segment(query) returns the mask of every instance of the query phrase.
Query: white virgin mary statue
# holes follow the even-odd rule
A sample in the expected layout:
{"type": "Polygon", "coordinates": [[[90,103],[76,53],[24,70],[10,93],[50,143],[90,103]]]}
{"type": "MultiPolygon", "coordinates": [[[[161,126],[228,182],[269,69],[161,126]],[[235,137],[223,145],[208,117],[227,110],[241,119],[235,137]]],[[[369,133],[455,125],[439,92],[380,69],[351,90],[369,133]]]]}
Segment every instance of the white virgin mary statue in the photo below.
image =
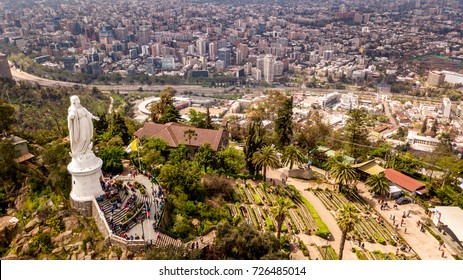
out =
{"type": "Polygon", "coordinates": [[[80,100],[78,96],[74,95],[70,97],[71,104],[68,110],[68,127],[70,136],[71,156],[75,158],[85,154],[92,150],[92,144],[91,140],[93,136],[93,126],[92,119],[99,120],[99,118],[95,116],[80,104],[80,100]]]}

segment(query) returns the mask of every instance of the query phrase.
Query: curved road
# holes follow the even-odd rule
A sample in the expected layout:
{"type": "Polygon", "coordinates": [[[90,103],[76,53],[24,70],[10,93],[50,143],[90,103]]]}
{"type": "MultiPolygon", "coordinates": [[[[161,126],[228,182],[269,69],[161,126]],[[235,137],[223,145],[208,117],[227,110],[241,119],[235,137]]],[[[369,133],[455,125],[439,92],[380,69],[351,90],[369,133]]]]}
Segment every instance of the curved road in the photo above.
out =
{"type": "MultiPolygon", "coordinates": [[[[108,91],[112,90],[122,92],[137,91],[141,86],[144,91],[160,91],[169,86],[173,88],[179,92],[184,91],[191,91],[209,93],[223,92],[224,88],[210,88],[197,85],[144,85],[140,84],[136,85],[122,85],[86,84],[77,83],[60,81],[43,78],[27,73],[14,67],[10,67],[13,79],[18,80],[23,80],[35,83],[44,86],[65,86],[69,87],[75,85],[90,88],[96,87],[102,91],[108,91]]],[[[352,92],[356,94],[371,95],[377,94],[373,92],[369,92],[350,90],[324,89],[316,88],[309,88],[303,89],[296,87],[276,87],[272,88],[256,87],[254,88],[246,88],[253,92],[261,92],[264,90],[276,90],[283,91],[288,90],[324,93],[336,92],[345,93],[352,92]]]]}

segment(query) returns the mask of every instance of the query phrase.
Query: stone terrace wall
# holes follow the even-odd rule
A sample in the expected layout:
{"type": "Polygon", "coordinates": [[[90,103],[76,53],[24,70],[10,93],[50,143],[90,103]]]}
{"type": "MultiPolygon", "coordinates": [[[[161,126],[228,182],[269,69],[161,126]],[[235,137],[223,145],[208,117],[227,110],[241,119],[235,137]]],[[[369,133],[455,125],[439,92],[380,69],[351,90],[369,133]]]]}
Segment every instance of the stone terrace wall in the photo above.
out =
{"type": "Polygon", "coordinates": [[[91,202],[92,204],[92,215],[99,230],[106,240],[107,238],[112,246],[117,246],[123,249],[133,251],[141,251],[145,250],[146,246],[145,241],[141,240],[127,240],[118,236],[113,234],[104,216],[104,214],[101,210],[95,198],[93,198],[91,202]]]}

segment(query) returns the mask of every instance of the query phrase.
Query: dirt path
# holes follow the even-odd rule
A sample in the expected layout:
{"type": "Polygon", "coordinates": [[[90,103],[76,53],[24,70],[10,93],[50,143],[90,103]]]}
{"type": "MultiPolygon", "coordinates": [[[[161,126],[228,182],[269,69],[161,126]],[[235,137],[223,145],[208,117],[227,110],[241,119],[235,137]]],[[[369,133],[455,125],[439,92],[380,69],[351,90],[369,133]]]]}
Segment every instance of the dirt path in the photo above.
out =
{"type": "Polygon", "coordinates": [[[113,112],[113,108],[114,100],[112,96],[109,96],[110,100],[110,104],[108,110],[108,114],[111,114],[113,112]]]}

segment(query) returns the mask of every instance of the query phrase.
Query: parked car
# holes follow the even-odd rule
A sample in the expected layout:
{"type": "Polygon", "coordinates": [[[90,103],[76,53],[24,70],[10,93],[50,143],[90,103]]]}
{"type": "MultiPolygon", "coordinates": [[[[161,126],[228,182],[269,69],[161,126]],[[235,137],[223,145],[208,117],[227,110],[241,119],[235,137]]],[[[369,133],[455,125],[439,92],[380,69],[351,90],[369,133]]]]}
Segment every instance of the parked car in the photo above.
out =
{"type": "Polygon", "coordinates": [[[407,204],[412,202],[412,200],[410,198],[406,197],[401,197],[397,199],[396,202],[399,205],[407,204]]]}

